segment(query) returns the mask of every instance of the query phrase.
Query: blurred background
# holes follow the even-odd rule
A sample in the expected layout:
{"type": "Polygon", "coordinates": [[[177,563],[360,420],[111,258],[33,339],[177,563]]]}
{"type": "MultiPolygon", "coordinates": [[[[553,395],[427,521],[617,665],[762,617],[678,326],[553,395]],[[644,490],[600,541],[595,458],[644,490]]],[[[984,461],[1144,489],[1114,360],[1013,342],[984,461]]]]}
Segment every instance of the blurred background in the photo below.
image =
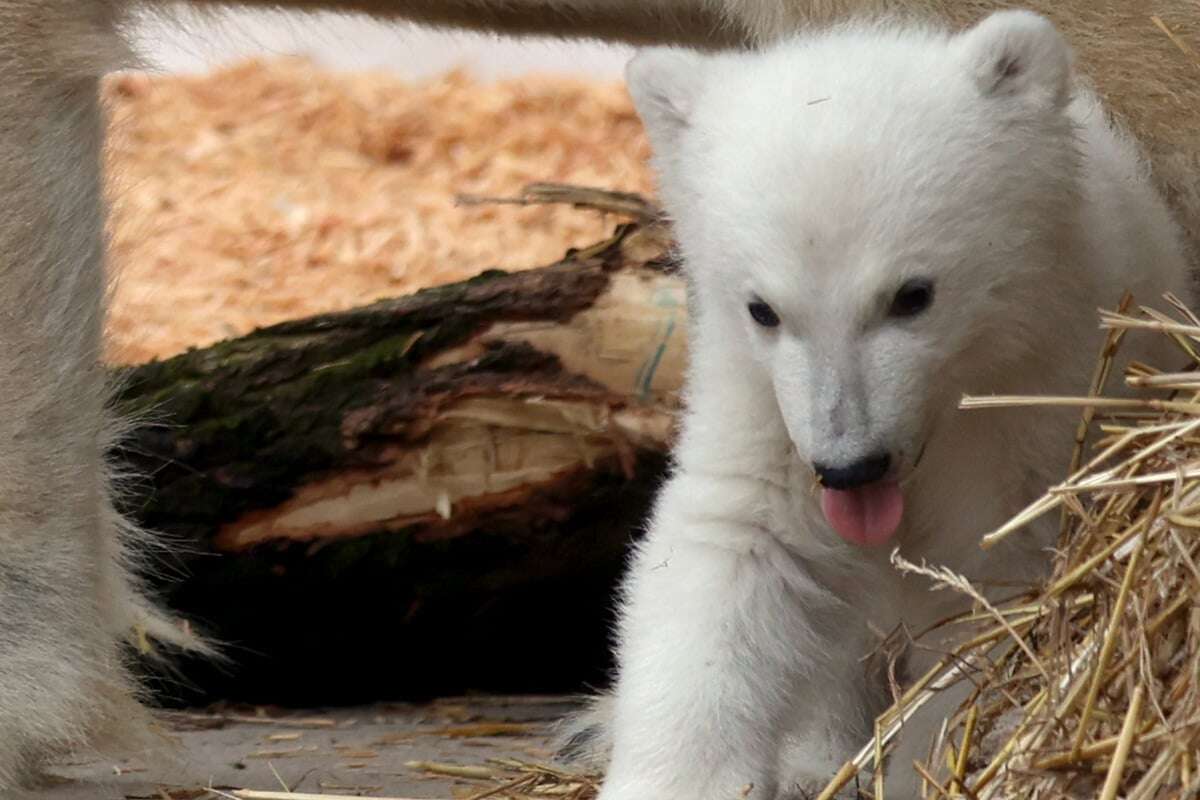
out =
{"type": "Polygon", "coordinates": [[[386,24],[365,18],[326,13],[304,16],[271,11],[231,10],[215,17],[182,10],[174,21],[146,16],[134,33],[144,55],[156,66],[168,72],[198,72],[244,57],[304,55],[327,67],[342,70],[386,70],[407,78],[428,77],[460,66],[480,78],[514,77],[531,72],[545,72],[597,79],[619,79],[632,48],[596,43],[569,43],[550,39],[517,41],[489,35],[439,31],[406,24],[386,24]]]}
{"type": "MultiPolygon", "coordinates": [[[[141,19],[133,37],[149,68],[110,76],[104,88],[111,118],[108,154],[114,293],[109,322],[108,359],[127,374],[121,406],[160,424],[142,427],[124,454],[138,474],[128,511],[167,542],[154,585],[169,605],[226,644],[228,663],[193,662],[161,683],[161,702],[182,706],[222,701],[308,706],[414,699],[464,691],[569,692],[606,681],[615,582],[665,464],[666,431],[637,442],[609,424],[612,414],[644,412],[669,421],[682,363],[682,288],[649,274],[600,304],[617,311],[572,327],[561,307],[573,300],[555,288],[540,311],[519,314],[532,335],[570,344],[539,354],[466,339],[493,324],[486,315],[457,333],[424,320],[395,356],[384,356],[394,331],[333,337],[285,336],[241,340],[257,328],[351,310],[498,269],[517,272],[545,266],[608,238],[631,216],[562,204],[459,203],[461,196],[510,199],[530,183],[551,182],[652,196],[648,145],[621,78],[631,48],[441,32],[328,14],[245,12],[141,19]],[[376,420],[368,435],[347,436],[366,416],[376,420]],[[549,393],[560,406],[526,414],[549,393]],[[296,533],[289,525],[311,516],[321,520],[296,533]],[[480,381],[498,388],[481,400],[480,381]],[[605,364],[603,376],[576,374],[605,364]],[[490,366],[468,356],[491,352],[490,366]]],[[[455,319],[463,310],[451,302],[415,314],[455,319]]],[[[416,325],[404,311],[393,326],[416,325]]]]}

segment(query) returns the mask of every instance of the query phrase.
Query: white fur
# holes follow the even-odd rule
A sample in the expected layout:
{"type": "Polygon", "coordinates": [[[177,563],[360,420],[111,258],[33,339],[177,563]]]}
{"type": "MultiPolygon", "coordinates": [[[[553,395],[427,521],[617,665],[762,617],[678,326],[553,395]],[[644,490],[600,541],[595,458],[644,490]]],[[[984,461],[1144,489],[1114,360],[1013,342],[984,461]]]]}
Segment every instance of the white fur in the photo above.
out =
{"type": "MultiPolygon", "coordinates": [[[[782,43],[760,53],[705,55],[679,50],[646,51],[629,66],[630,87],[653,141],[663,197],[676,223],[692,291],[692,352],[686,411],[673,469],[625,582],[612,719],[613,756],[600,800],[693,800],[774,797],[796,782],[818,786],[870,736],[872,718],[888,703],[884,685],[862,662],[884,632],[903,624],[915,632],[959,609],[962,601],[889,567],[889,548],[857,549],[832,534],[819,511],[811,464],[886,448],[897,462],[907,507],[896,542],[906,558],[945,564],[1004,595],[998,582],[1024,580],[1042,570],[1053,520],[987,553],[977,538],[1023,506],[1066,469],[1075,411],[957,411],[961,394],[1085,392],[1100,339],[1095,309],[1115,304],[1125,288],[1145,303],[1188,288],[1181,233],[1152,187],[1133,141],[1110,125],[1095,96],[1072,84],[1069,49],[1049,22],[1028,12],[1004,12],[959,35],[898,25],[856,25],[782,43]],[[919,276],[936,282],[933,306],[915,319],[888,318],[888,300],[904,279],[919,276]],[[783,318],[776,330],[757,327],[745,307],[757,294],[783,318]]],[[[912,797],[911,762],[930,742],[929,720],[907,728],[888,797],[912,797]]],[[[910,653],[909,672],[921,672],[933,658],[919,650],[910,653]]],[[[1131,350],[1125,354],[1165,362],[1170,353],[1131,350]]]]}
{"type": "MultiPolygon", "coordinates": [[[[1091,339],[1085,306],[1113,301],[1122,274],[1143,267],[1146,296],[1179,282],[1177,236],[1142,175],[1131,144],[1107,131],[1093,99],[1078,99],[1069,113],[1086,124],[1087,168],[1077,173],[1059,150],[1072,150],[1053,111],[1063,100],[1064,52],[1043,24],[1026,16],[970,47],[959,39],[960,71],[948,71],[947,39],[880,48],[872,62],[833,64],[790,44],[773,56],[704,60],[690,54],[645,59],[639,91],[696,275],[699,359],[678,476],[664,495],[629,595],[678,594],[681,614],[639,601],[629,607],[624,648],[645,669],[626,671],[618,709],[617,761],[608,797],[635,795],[638,784],[674,795],[758,775],[760,796],[781,773],[770,766],[782,734],[798,732],[804,762],[814,776],[838,760],[880,702],[846,654],[870,642],[863,619],[894,620],[900,601],[929,616],[924,590],[886,570],[881,554],[854,553],[825,534],[811,506],[805,462],[789,451],[788,423],[803,451],[856,447],[877,437],[902,450],[934,432],[930,453],[910,481],[909,552],[946,554],[980,574],[1003,574],[1021,551],[982,560],[973,546],[974,532],[999,519],[1054,471],[1042,465],[1064,428],[993,413],[975,420],[949,413],[956,390],[1079,388],[1083,373],[1064,364],[1073,342],[1091,339]],[[938,311],[939,337],[877,338],[895,355],[847,339],[846,317],[883,274],[953,255],[924,246],[939,243],[937,212],[963,224],[965,263],[956,266],[948,295],[965,301],[955,314],[938,311]],[[821,360],[837,353],[836,370],[809,356],[790,329],[778,346],[753,340],[736,312],[751,278],[789,303],[788,325],[811,324],[827,336],[812,344],[821,360]],[[823,165],[795,159],[834,144],[848,127],[862,153],[896,155],[875,172],[847,176],[847,165],[867,162],[849,150],[823,165]],[[892,134],[872,137],[868,109],[805,101],[832,90],[892,112],[892,134]],[[822,233],[809,254],[793,220],[807,217],[846,224],[822,233]],[[951,182],[940,208],[906,202],[905,190],[951,182]],[[692,651],[671,649],[688,639],[721,655],[709,671],[734,680],[716,684],[692,651]],[[1011,75],[993,59],[1012,45],[1023,50],[1029,70],[1011,75]],[[975,115],[982,93],[1009,123],[997,130],[975,115]],[[853,437],[834,437],[818,421],[822,401],[853,437]],[[898,99],[919,97],[941,127],[904,112],[898,99]],[[839,289],[822,304],[805,303],[824,283],[839,289]],[[865,397],[878,406],[867,415],[841,397],[865,397]],[[1004,199],[997,219],[968,218],[1004,199]],[[938,528],[945,520],[970,520],[970,532],[938,528]],[[724,616],[725,627],[687,625],[692,620],[724,616]],[[1011,151],[1026,139],[1040,144],[1018,157],[1011,151]],[[692,755],[712,756],[679,777],[692,755]],[[664,639],[647,638],[661,613],[664,639]],[[875,62],[889,69],[901,67],[880,83],[875,62]],[[997,461],[984,475],[980,453],[997,461]]],[[[0,0],[0,94],[7,117],[0,127],[0,290],[0,476],[0,796],[8,798],[46,762],[68,751],[116,747],[145,731],[122,641],[149,637],[204,648],[154,607],[139,586],[137,563],[147,539],[115,513],[106,447],[114,432],[100,360],[105,287],[99,76],[130,61],[119,31],[134,0],[0,0]]],[[[963,25],[1007,0],[240,0],[295,9],[327,8],[499,31],[713,45],[772,40],[799,27],[890,7],[963,25]]],[[[1120,0],[1026,0],[1065,23],[1093,77],[1143,140],[1194,244],[1200,241],[1193,64],[1146,17],[1141,5],[1120,0]]],[[[1191,19],[1192,0],[1155,4],[1168,26],[1191,19]]],[[[840,39],[882,44],[888,36],[861,30],[840,39]]],[[[855,47],[820,45],[856,59],[855,47]]],[[[220,7],[218,0],[189,0],[192,7],[220,7]]]]}

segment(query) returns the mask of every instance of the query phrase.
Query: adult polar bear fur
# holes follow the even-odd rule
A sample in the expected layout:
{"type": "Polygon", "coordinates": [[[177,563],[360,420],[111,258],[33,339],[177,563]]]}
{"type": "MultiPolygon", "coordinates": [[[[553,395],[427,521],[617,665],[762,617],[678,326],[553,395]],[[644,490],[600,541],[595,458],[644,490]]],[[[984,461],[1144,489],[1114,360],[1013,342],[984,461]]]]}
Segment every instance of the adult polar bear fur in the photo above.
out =
{"type": "MultiPolygon", "coordinates": [[[[106,411],[107,388],[100,362],[105,299],[103,182],[100,170],[103,124],[97,86],[102,73],[133,63],[120,33],[134,7],[169,8],[168,0],[0,0],[0,98],[6,113],[0,128],[0,192],[6,211],[0,218],[0,364],[5,372],[0,390],[0,623],[0,794],[7,796],[57,755],[83,747],[115,747],[146,729],[122,642],[155,639],[187,647],[203,646],[155,610],[137,584],[137,555],[145,540],[114,511],[106,447],[119,430],[106,411]]],[[[242,5],[362,11],[382,16],[515,33],[537,33],[710,46],[765,42],[804,25],[825,23],[857,12],[906,11],[963,26],[1008,3],[979,0],[285,0],[274,2],[247,0],[242,5]]],[[[1142,2],[1123,0],[1029,0],[1060,23],[1114,110],[1141,136],[1161,186],[1194,236],[1200,228],[1194,177],[1200,137],[1200,83],[1194,80],[1194,65],[1149,19],[1156,13],[1185,40],[1195,19],[1193,0],[1142,2]]],[[[216,9],[216,0],[192,0],[188,5],[216,9]]]]}
{"type": "MultiPolygon", "coordinates": [[[[691,291],[691,364],[676,460],[624,585],[612,719],[612,757],[600,800],[772,798],[794,786],[817,789],[870,738],[873,718],[887,705],[886,680],[863,664],[884,630],[920,631],[970,604],[891,567],[893,546],[908,559],[945,565],[999,596],[1045,567],[1058,525],[1052,519],[986,553],[977,541],[1063,476],[1073,434],[1070,411],[965,412],[955,407],[963,393],[1077,394],[1086,390],[1098,341],[1096,308],[1115,303],[1126,288],[1145,301],[1189,290],[1182,233],[1149,179],[1136,143],[1108,120],[1096,96],[1073,83],[1069,47],[1049,21],[1029,12],[1000,12],[961,34],[897,24],[850,25],[781,43],[760,53],[709,55],[671,49],[643,52],[628,67],[630,89],[652,140],[662,197],[675,222],[691,291]]],[[[889,777],[891,798],[916,796],[912,759],[925,757],[937,718],[907,725],[889,777]]],[[[1125,355],[1167,364],[1170,346],[1158,336],[1125,355]]],[[[914,649],[908,667],[921,675],[938,656],[914,649]]]]}
{"type": "MultiPolygon", "coordinates": [[[[1095,84],[1106,107],[1139,139],[1152,165],[1155,182],[1179,214],[1193,248],[1200,248],[1200,103],[1196,56],[1184,48],[1200,49],[1200,18],[1193,0],[234,0],[237,4],[296,9],[340,8],[357,10],[383,17],[398,17],[436,24],[514,33],[584,36],[639,43],[676,43],[708,47],[768,42],[803,28],[841,21],[855,14],[870,18],[886,13],[940,21],[958,30],[973,25],[989,13],[1004,9],[1028,9],[1048,17],[1062,31],[1076,53],[1081,73],[1095,84]],[[1171,31],[1170,36],[1160,28],[1156,19],[1171,31]]],[[[228,0],[190,0],[189,5],[216,8],[228,0]]]]}

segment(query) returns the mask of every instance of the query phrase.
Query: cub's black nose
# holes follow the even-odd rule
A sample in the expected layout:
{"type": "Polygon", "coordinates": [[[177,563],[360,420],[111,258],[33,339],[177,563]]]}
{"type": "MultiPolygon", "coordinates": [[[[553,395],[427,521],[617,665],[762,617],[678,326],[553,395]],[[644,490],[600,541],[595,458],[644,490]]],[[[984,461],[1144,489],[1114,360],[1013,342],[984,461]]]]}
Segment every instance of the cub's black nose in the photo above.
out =
{"type": "Polygon", "coordinates": [[[880,480],[886,475],[890,465],[890,455],[887,453],[875,454],[843,466],[834,466],[818,463],[813,465],[821,486],[836,490],[850,490],[880,480]]]}

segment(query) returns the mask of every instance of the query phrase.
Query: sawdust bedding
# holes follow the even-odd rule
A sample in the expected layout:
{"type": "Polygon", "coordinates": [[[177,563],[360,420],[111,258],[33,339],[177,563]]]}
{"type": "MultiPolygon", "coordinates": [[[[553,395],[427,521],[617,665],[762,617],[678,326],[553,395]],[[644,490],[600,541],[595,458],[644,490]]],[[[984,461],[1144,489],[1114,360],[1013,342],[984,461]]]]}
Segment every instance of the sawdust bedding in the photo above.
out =
{"type": "MultiPolygon", "coordinates": [[[[378,76],[331,77],[302,62],[244,65],[201,79],[116,78],[108,86],[116,111],[112,159],[116,173],[115,261],[123,279],[112,320],[114,357],[137,358],[164,354],[285,317],[338,308],[460,277],[492,264],[527,267],[606,232],[607,222],[549,208],[453,207],[455,193],[507,194],[531,180],[562,180],[647,192],[646,143],[621,86],[537,79],[486,87],[456,73],[416,87],[378,76]]],[[[877,734],[820,795],[824,799],[869,774],[911,708],[929,700],[929,686],[968,674],[974,691],[932,742],[924,797],[1127,797],[1133,800],[1200,796],[1200,539],[1200,391],[1198,387],[1200,316],[1173,300],[1168,313],[1131,308],[1101,316],[1110,336],[1088,397],[1055,401],[1103,411],[1082,413],[1104,450],[1073,453],[1080,469],[987,539],[999,540],[1039,514],[1060,514],[1064,533],[1048,586],[959,620],[974,634],[880,717],[877,734]],[[1126,335],[1169,335],[1189,359],[1188,371],[1141,365],[1110,379],[1112,351],[1126,335]],[[1102,397],[1121,379],[1146,394],[1133,398],[1102,397]]],[[[503,783],[476,795],[592,797],[597,783],[589,777],[524,768],[508,775],[475,766],[503,783]]],[[[959,575],[897,562],[968,595],[974,591],[959,575]]],[[[1038,399],[988,397],[968,403],[979,407],[1032,405],[1038,399]]]]}
{"type": "Polygon", "coordinates": [[[109,324],[108,358],[128,363],[166,356],[281,320],[350,307],[470,276],[488,267],[517,269],[551,262],[567,248],[591,243],[611,231],[613,221],[561,207],[457,206],[456,195],[513,195],[531,181],[559,181],[638,192],[652,190],[647,143],[623,84],[541,76],[484,84],[459,71],[413,84],[383,73],[334,74],[301,59],[242,62],[203,76],[114,75],[104,85],[111,116],[108,161],[111,216],[111,264],[116,280],[109,324]]]}

